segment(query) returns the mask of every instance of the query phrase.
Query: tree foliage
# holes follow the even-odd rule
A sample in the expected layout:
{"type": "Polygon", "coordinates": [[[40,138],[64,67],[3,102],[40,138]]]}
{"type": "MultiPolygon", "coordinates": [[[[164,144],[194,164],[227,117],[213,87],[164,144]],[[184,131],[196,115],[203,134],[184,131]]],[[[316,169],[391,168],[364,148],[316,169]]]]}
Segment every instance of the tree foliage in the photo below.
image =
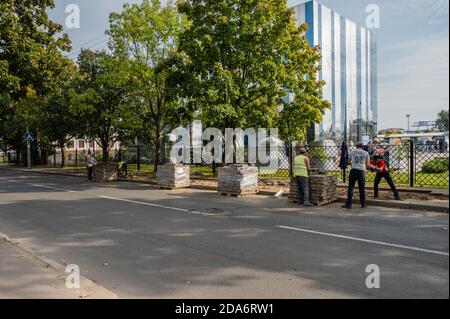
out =
{"type": "Polygon", "coordinates": [[[90,139],[95,139],[102,149],[103,153],[103,161],[108,161],[110,149],[119,138],[123,132],[133,127],[134,123],[133,115],[127,103],[129,95],[130,81],[130,76],[121,59],[102,51],[95,52],[88,50],[83,50],[79,56],[78,62],[81,78],[76,87],[76,89],[71,91],[71,98],[72,112],[78,119],[79,124],[78,126],[79,134],[90,139]]]}
{"type": "Polygon", "coordinates": [[[63,57],[62,52],[70,49],[70,41],[66,34],[61,34],[62,26],[53,22],[48,18],[47,9],[54,7],[54,0],[1,0],[0,5],[0,133],[1,145],[6,149],[10,148],[19,149],[24,145],[22,138],[27,126],[31,130],[35,129],[38,108],[32,103],[58,89],[59,84],[57,80],[66,67],[67,59],[63,57]]]}
{"type": "Polygon", "coordinates": [[[436,125],[439,130],[443,132],[448,132],[449,130],[449,111],[447,110],[443,110],[439,112],[437,122],[436,120],[436,125]]]}
{"type": "Polygon", "coordinates": [[[202,112],[202,120],[208,125],[221,128],[230,127],[249,127],[253,126],[272,127],[279,125],[283,136],[302,137],[304,129],[312,123],[320,120],[323,109],[330,105],[322,99],[321,90],[324,83],[317,81],[320,57],[319,49],[310,47],[305,37],[306,26],[297,27],[292,10],[288,9],[285,0],[249,0],[209,1],[191,0],[179,2],[179,9],[190,21],[190,26],[180,37],[180,59],[186,58],[185,77],[188,89],[183,91],[202,112]],[[292,104],[286,98],[288,92],[295,94],[296,98],[292,104]],[[282,105],[284,111],[278,112],[282,105]]]}
{"type": "Polygon", "coordinates": [[[53,22],[49,19],[46,10],[54,7],[54,0],[29,0],[25,1],[3,0],[0,4],[0,72],[1,76],[0,85],[1,92],[5,92],[14,97],[26,95],[28,86],[32,86],[38,94],[50,92],[57,84],[54,80],[57,74],[61,72],[64,63],[61,57],[61,51],[70,50],[70,41],[66,34],[59,35],[62,30],[62,26],[53,22]]]}
{"type": "Polygon", "coordinates": [[[127,68],[133,82],[134,94],[134,103],[138,107],[143,130],[150,138],[157,151],[156,156],[156,164],[159,160],[159,151],[162,141],[164,131],[170,124],[175,125],[179,124],[185,111],[176,93],[168,80],[172,72],[172,66],[169,62],[177,50],[178,36],[183,29],[185,22],[182,17],[178,14],[177,9],[171,2],[164,6],[157,0],[144,0],[141,4],[125,5],[122,12],[110,14],[110,28],[108,33],[111,37],[110,47],[116,56],[123,57],[127,62],[127,68]]]}

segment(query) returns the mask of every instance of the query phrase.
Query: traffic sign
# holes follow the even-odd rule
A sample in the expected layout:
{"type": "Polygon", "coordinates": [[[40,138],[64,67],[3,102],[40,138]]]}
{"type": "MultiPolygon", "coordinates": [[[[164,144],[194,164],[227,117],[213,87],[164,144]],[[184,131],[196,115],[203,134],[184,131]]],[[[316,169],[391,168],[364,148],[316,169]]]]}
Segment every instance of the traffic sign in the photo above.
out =
{"type": "Polygon", "coordinates": [[[29,132],[28,132],[24,134],[24,140],[27,142],[34,142],[34,137],[33,133],[29,132]]]}

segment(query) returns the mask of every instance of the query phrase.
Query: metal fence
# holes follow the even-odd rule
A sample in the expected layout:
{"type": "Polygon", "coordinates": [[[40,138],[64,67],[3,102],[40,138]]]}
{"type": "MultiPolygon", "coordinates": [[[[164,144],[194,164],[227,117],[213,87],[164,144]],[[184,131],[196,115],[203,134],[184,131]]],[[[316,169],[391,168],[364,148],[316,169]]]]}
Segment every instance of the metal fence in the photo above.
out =
{"type": "MultiPolygon", "coordinates": [[[[5,165],[7,166],[12,165],[10,166],[16,165],[17,162],[19,162],[16,152],[12,151],[5,152],[1,151],[0,152],[0,165],[5,165]]],[[[25,157],[23,161],[23,162],[25,166],[26,160],[26,158],[25,157]]]]}
{"type": "MultiPolygon", "coordinates": [[[[416,145],[411,142],[407,144],[382,146],[385,152],[384,159],[389,169],[391,176],[396,184],[404,186],[431,187],[448,187],[449,183],[449,154],[448,149],[425,149],[420,145],[416,145]]],[[[306,148],[311,161],[312,168],[316,168],[334,175],[342,182],[348,180],[349,170],[343,171],[339,166],[341,154],[341,148],[336,146],[307,146],[306,148]]],[[[376,173],[369,170],[366,175],[367,181],[369,182],[374,180],[376,173]]],[[[293,156],[295,156],[295,150],[293,150],[293,156]]],[[[369,153],[372,155],[369,149],[369,153]]]]}
{"type": "MultiPolygon", "coordinates": [[[[385,153],[384,158],[389,168],[392,177],[395,183],[402,186],[447,187],[449,183],[449,172],[448,165],[449,153],[448,149],[436,148],[428,148],[411,142],[404,144],[383,146],[385,153]]],[[[275,167],[269,163],[263,163],[258,160],[253,164],[258,168],[260,179],[289,179],[292,159],[296,156],[296,150],[287,143],[276,147],[267,155],[269,159],[276,163],[275,167]]],[[[311,167],[335,175],[342,183],[348,180],[349,170],[343,171],[339,166],[341,151],[340,146],[307,146],[306,148],[311,161],[311,167]]],[[[111,150],[109,158],[115,161],[123,160],[127,162],[129,170],[150,173],[154,172],[156,157],[156,151],[153,147],[141,146],[132,146],[130,147],[123,147],[119,150],[111,150]]],[[[203,163],[191,164],[191,177],[196,178],[213,178],[217,176],[217,168],[224,164],[218,163],[203,163]]],[[[65,151],[65,162],[67,166],[85,166],[86,151],[69,152],[65,151]]],[[[48,155],[48,165],[58,166],[61,162],[61,152],[57,150],[52,154],[48,155]]],[[[160,152],[159,164],[171,162],[171,149],[163,148],[160,152]]],[[[376,173],[368,171],[367,176],[367,182],[373,181],[376,173]]],[[[188,160],[193,158],[193,149],[184,150],[188,160]]],[[[102,156],[101,150],[95,150],[96,159],[100,160],[102,156]]],[[[245,160],[251,150],[245,149],[245,160]]]]}

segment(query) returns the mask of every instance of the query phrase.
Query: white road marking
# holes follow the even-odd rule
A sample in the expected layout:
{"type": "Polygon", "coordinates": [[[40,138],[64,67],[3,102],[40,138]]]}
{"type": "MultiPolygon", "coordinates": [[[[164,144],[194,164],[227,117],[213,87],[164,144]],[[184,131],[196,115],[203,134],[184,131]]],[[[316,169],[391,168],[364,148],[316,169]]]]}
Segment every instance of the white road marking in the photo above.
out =
{"type": "Polygon", "coordinates": [[[56,190],[70,192],[74,193],[78,191],[76,191],[68,189],[55,187],[39,184],[32,183],[28,183],[23,181],[19,181],[7,179],[0,179],[0,180],[7,181],[13,183],[21,183],[29,185],[35,187],[51,189],[56,190]]]}
{"type": "Polygon", "coordinates": [[[363,242],[372,244],[385,246],[403,249],[422,252],[446,256],[449,256],[449,253],[445,252],[426,249],[415,247],[384,242],[380,241],[376,241],[365,239],[336,234],[321,232],[293,227],[277,225],[276,227],[289,230],[293,230],[308,233],[325,236],[344,239],[363,242]]]}
{"type": "Polygon", "coordinates": [[[3,179],[1,180],[7,181],[13,183],[20,183],[18,181],[7,179],[3,179]]]}
{"type": "Polygon", "coordinates": [[[101,195],[97,196],[104,199],[106,199],[125,202],[142,205],[161,208],[192,214],[204,215],[209,216],[217,216],[213,214],[200,212],[191,210],[185,209],[169,206],[162,205],[145,202],[138,201],[108,196],[99,196],[101,195]]]}
{"type": "Polygon", "coordinates": [[[25,183],[31,186],[37,187],[50,189],[55,190],[70,192],[74,193],[78,191],[76,191],[68,189],[61,188],[44,185],[31,183],[25,183]]]}
{"type": "MultiPolygon", "coordinates": [[[[108,196],[97,196],[101,198],[113,200],[127,202],[142,205],[156,207],[161,208],[178,211],[187,213],[194,214],[209,216],[216,216],[213,214],[207,213],[190,210],[174,207],[143,202],[125,199],[108,196]]],[[[27,183],[23,182],[26,184],[35,187],[45,188],[50,189],[74,193],[78,192],[73,190],[55,187],[44,185],[32,183],[27,183]]],[[[2,179],[3,180],[16,183],[20,183],[17,181],[2,179]]]]}

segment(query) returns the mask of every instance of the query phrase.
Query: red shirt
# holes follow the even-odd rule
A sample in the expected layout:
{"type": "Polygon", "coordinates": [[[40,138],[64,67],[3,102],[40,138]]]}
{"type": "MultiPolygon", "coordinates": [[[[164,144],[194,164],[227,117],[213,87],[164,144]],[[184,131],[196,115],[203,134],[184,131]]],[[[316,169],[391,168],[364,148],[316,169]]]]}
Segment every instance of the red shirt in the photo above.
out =
{"type": "Polygon", "coordinates": [[[373,160],[372,162],[372,165],[376,166],[377,168],[382,169],[382,173],[384,173],[388,172],[388,169],[386,164],[384,160],[379,160],[378,163],[375,164],[373,160]]]}

